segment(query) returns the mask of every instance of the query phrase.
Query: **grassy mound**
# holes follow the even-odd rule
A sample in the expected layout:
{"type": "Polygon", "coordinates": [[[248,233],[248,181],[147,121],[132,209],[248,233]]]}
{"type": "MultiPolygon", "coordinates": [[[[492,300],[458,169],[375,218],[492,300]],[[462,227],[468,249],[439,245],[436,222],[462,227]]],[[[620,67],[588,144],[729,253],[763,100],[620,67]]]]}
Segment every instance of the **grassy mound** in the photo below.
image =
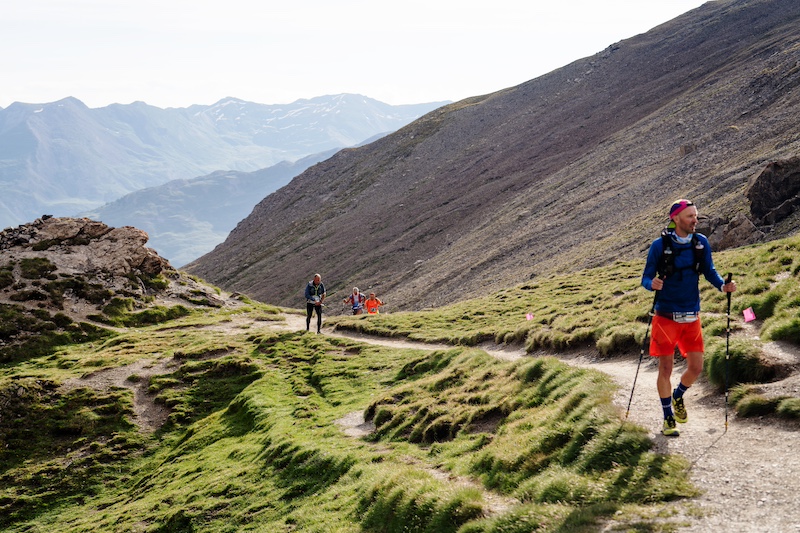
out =
{"type": "MultiPolygon", "coordinates": [[[[238,311],[211,309],[190,311],[153,307],[145,319],[125,296],[105,300],[102,317],[122,331],[87,331],[56,313],[13,306],[0,307],[8,356],[0,370],[0,528],[6,531],[87,531],[198,532],[279,531],[338,532],[393,531],[481,533],[543,531],[595,531],[610,517],[643,531],[671,528],[662,518],[650,520],[652,504],[694,495],[683,458],[656,454],[644,429],[621,420],[611,401],[615,387],[604,374],[570,367],[548,356],[501,362],[474,346],[484,340],[524,344],[529,351],[588,349],[610,356],[639,352],[653,295],[639,287],[640,263],[617,263],[607,268],[543,279],[487,297],[431,311],[335,318],[338,327],[454,345],[448,350],[393,349],[307,333],[281,333],[261,326],[275,319],[277,310],[245,300],[238,311]],[[155,434],[142,432],[136,423],[133,385],[142,385],[153,403],[170,411],[166,421],[155,434]],[[98,386],[92,378],[146,360],[161,370],[144,377],[132,372],[124,387],[98,386]],[[34,339],[63,334],[73,328],[75,337],[46,340],[41,350],[18,351],[34,339]],[[365,436],[352,436],[353,418],[375,428],[365,436]]],[[[789,239],[717,254],[718,270],[735,272],[740,289],[732,299],[731,338],[727,339],[727,299],[708,285],[702,291],[707,348],[706,373],[713,384],[732,384],[731,402],[742,415],[798,418],[798,397],[770,393],[756,382],[776,379],[786,370],[764,358],[765,342],[797,343],[800,240],[789,239]],[[746,326],[739,315],[750,306],[760,319],[746,326]]],[[[30,264],[31,276],[47,275],[47,264],[30,264]]]]}

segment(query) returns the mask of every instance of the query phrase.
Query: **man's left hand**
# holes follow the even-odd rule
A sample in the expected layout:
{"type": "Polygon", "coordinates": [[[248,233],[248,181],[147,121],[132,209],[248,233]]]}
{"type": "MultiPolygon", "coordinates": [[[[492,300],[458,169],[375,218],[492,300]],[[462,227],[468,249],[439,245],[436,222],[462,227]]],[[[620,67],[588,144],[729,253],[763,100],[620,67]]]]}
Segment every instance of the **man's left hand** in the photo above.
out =
{"type": "Polygon", "coordinates": [[[727,283],[722,286],[722,291],[727,293],[731,293],[736,291],[737,289],[736,282],[734,281],[730,281],[732,282],[727,283]]]}

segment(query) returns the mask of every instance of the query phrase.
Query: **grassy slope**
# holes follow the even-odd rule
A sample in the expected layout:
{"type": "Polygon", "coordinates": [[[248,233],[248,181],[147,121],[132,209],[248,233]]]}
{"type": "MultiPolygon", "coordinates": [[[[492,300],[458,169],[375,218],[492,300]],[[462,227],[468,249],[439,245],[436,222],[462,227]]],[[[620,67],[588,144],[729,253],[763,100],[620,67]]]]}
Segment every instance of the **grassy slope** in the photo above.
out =
{"type": "Polygon", "coordinates": [[[599,373],[572,369],[551,358],[512,363],[498,361],[479,350],[458,347],[448,351],[396,350],[305,334],[254,331],[231,335],[191,326],[193,317],[120,335],[101,343],[79,345],[4,370],[3,391],[51,384],[21,399],[16,411],[21,419],[34,409],[41,413],[39,426],[52,448],[24,443],[15,424],[3,425],[4,439],[17,443],[16,454],[3,454],[2,528],[7,531],[277,531],[295,528],[304,531],[458,531],[509,531],[507,523],[529,524],[532,519],[552,527],[577,520],[590,522],[628,505],[692,495],[691,486],[657,483],[662,477],[686,467],[680,458],[663,459],[648,451],[650,444],[643,429],[621,422],[609,403],[609,382],[599,373]],[[131,397],[119,388],[103,393],[86,389],[60,393],[57,383],[103,368],[124,365],[142,357],[175,359],[179,365],[169,374],[152,378],[150,386],[174,411],[157,438],[140,435],[130,422],[131,397]],[[354,411],[375,413],[380,428],[369,441],[346,436],[334,421],[354,411]],[[509,497],[511,508],[502,516],[487,519],[491,495],[509,497]],[[70,399],[74,405],[67,413],[54,407],[70,399]]]}
{"type": "MultiPolygon", "coordinates": [[[[513,362],[499,361],[468,345],[487,339],[525,342],[529,348],[570,348],[593,344],[609,355],[637,346],[644,332],[651,295],[637,287],[640,264],[622,264],[573,276],[543,279],[475,301],[423,313],[338,318],[340,325],[387,334],[463,344],[446,351],[398,350],[308,334],[270,332],[257,326],[234,334],[217,331],[232,318],[223,311],[208,311],[29,358],[0,367],[0,438],[0,527],[5,531],[391,531],[594,531],[597,520],[622,510],[638,521],[647,504],[693,495],[692,486],[658,481],[687,467],[682,458],[653,455],[645,430],[621,421],[611,402],[613,386],[603,374],[573,368],[548,357],[513,362]],[[150,379],[150,388],[173,412],[157,436],[141,435],[131,423],[132,395],[128,389],[96,390],[59,388],[68,379],[142,359],[174,361],[168,373],[150,379]],[[345,435],[335,421],[354,411],[366,413],[378,426],[373,436],[362,440],[345,435]]],[[[797,284],[800,238],[717,254],[718,270],[735,272],[741,290],[734,299],[734,314],[751,305],[762,320],[761,338],[799,341],[797,284]]],[[[712,375],[720,349],[724,351],[725,299],[713,291],[703,290],[712,375]]],[[[757,368],[758,342],[734,347],[736,367],[754,353],[757,368]]],[[[244,312],[268,320],[274,310],[256,305],[244,312]]],[[[651,530],[670,526],[654,521],[651,530]]]]}
{"type": "MultiPolygon", "coordinates": [[[[647,328],[648,313],[654,296],[640,287],[642,262],[618,262],[611,266],[587,270],[574,274],[546,277],[478,299],[424,312],[387,314],[374,316],[346,316],[333,319],[339,328],[387,336],[399,336],[422,341],[472,345],[485,341],[500,343],[524,343],[529,353],[538,350],[567,350],[587,348],[609,356],[639,350],[647,328]]],[[[731,383],[757,382],[772,378],[779,369],[773,368],[762,358],[764,342],[786,341],[795,345],[800,344],[800,239],[796,236],[764,244],[740,248],[715,254],[715,265],[720,273],[732,272],[739,288],[731,299],[731,383]],[[753,307],[757,318],[757,338],[746,339],[736,334],[743,329],[743,309],[753,307]]],[[[707,349],[706,370],[712,383],[724,387],[724,370],[727,301],[725,296],[701,279],[703,322],[707,349]]],[[[798,413],[793,407],[786,413],[796,418],[798,413]]]]}

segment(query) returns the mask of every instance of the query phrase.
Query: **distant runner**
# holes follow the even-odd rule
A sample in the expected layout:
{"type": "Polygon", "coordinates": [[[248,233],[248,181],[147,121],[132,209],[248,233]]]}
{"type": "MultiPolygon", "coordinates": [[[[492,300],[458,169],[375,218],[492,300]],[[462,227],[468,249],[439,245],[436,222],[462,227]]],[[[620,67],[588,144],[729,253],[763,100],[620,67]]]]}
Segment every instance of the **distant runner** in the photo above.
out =
{"type": "Polygon", "coordinates": [[[349,296],[343,300],[343,303],[350,304],[352,309],[352,314],[355,315],[362,314],[366,297],[361,293],[357,287],[354,287],[350,296],[349,296]]]}
{"type": "Polygon", "coordinates": [[[365,302],[365,306],[368,314],[376,314],[379,312],[378,308],[383,305],[383,302],[377,298],[374,292],[371,292],[365,302]]]}
{"type": "Polygon", "coordinates": [[[308,332],[313,312],[316,311],[317,319],[317,333],[321,333],[322,315],[322,309],[326,294],[325,288],[321,280],[320,274],[315,274],[312,281],[309,281],[305,289],[305,297],[307,305],[307,310],[306,329],[308,332]]]}
{"type": "Polygon", "coordinates": [[[651,244],[641,282],[645,289],[659,291],[655,301],[655,315],[652,320],[652,332],[649,355],[658,357],[658,368],[657,387],[664,415],[663,434],[669,436],[680,435],[675,423],[685,423],[688,418],[683,399],[684,392],[695,382],[703,368],[704,345],[699,314],[700,308],[699,279],[701,273],[714,287],[724,292],[735,292],[736,282],[726,283],[715,269],[708,239],[703,235],[695,232],[698,219],[697,207],[690,200],[681,199],[670,205],[670,222],[660,237],[651,244]],[[672,391],[671,379],[676,345],[687,362],[687,368],[681,376],[678,386],[672,391]]]}

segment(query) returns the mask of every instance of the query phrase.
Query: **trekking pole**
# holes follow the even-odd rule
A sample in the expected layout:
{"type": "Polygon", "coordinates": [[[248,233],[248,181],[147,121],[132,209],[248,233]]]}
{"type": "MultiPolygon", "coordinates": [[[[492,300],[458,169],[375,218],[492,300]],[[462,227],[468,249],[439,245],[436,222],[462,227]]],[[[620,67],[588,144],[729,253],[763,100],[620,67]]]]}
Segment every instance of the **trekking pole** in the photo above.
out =
{"type": "Polygon", "coordinates": [[[655,307],[658,297],[659,291],[655,291],[655,293],[651,309],[648,314],[648,322],[646,331],[640,351],[640,355],[629,400],[626,411],[625,419],[627,420],[629,413],[640,368],[646,348],[648,344],[648,336],[654,314],[655,314],[655,307]]]}
{"type": "MultiPolygon", "coordinates": [[[[728,426],[728,407],[729,385],[729,361],[730,357],[729,348],[729,343],[731,327],[730,328],[731,314],[731,292],[727,292],[727,317],[726,340],[725,371],[725,432],[727,432],[728,426]]],[[[731,283],[732,279],[732,273],[728,272],[726,283],[731,283]]]]}

